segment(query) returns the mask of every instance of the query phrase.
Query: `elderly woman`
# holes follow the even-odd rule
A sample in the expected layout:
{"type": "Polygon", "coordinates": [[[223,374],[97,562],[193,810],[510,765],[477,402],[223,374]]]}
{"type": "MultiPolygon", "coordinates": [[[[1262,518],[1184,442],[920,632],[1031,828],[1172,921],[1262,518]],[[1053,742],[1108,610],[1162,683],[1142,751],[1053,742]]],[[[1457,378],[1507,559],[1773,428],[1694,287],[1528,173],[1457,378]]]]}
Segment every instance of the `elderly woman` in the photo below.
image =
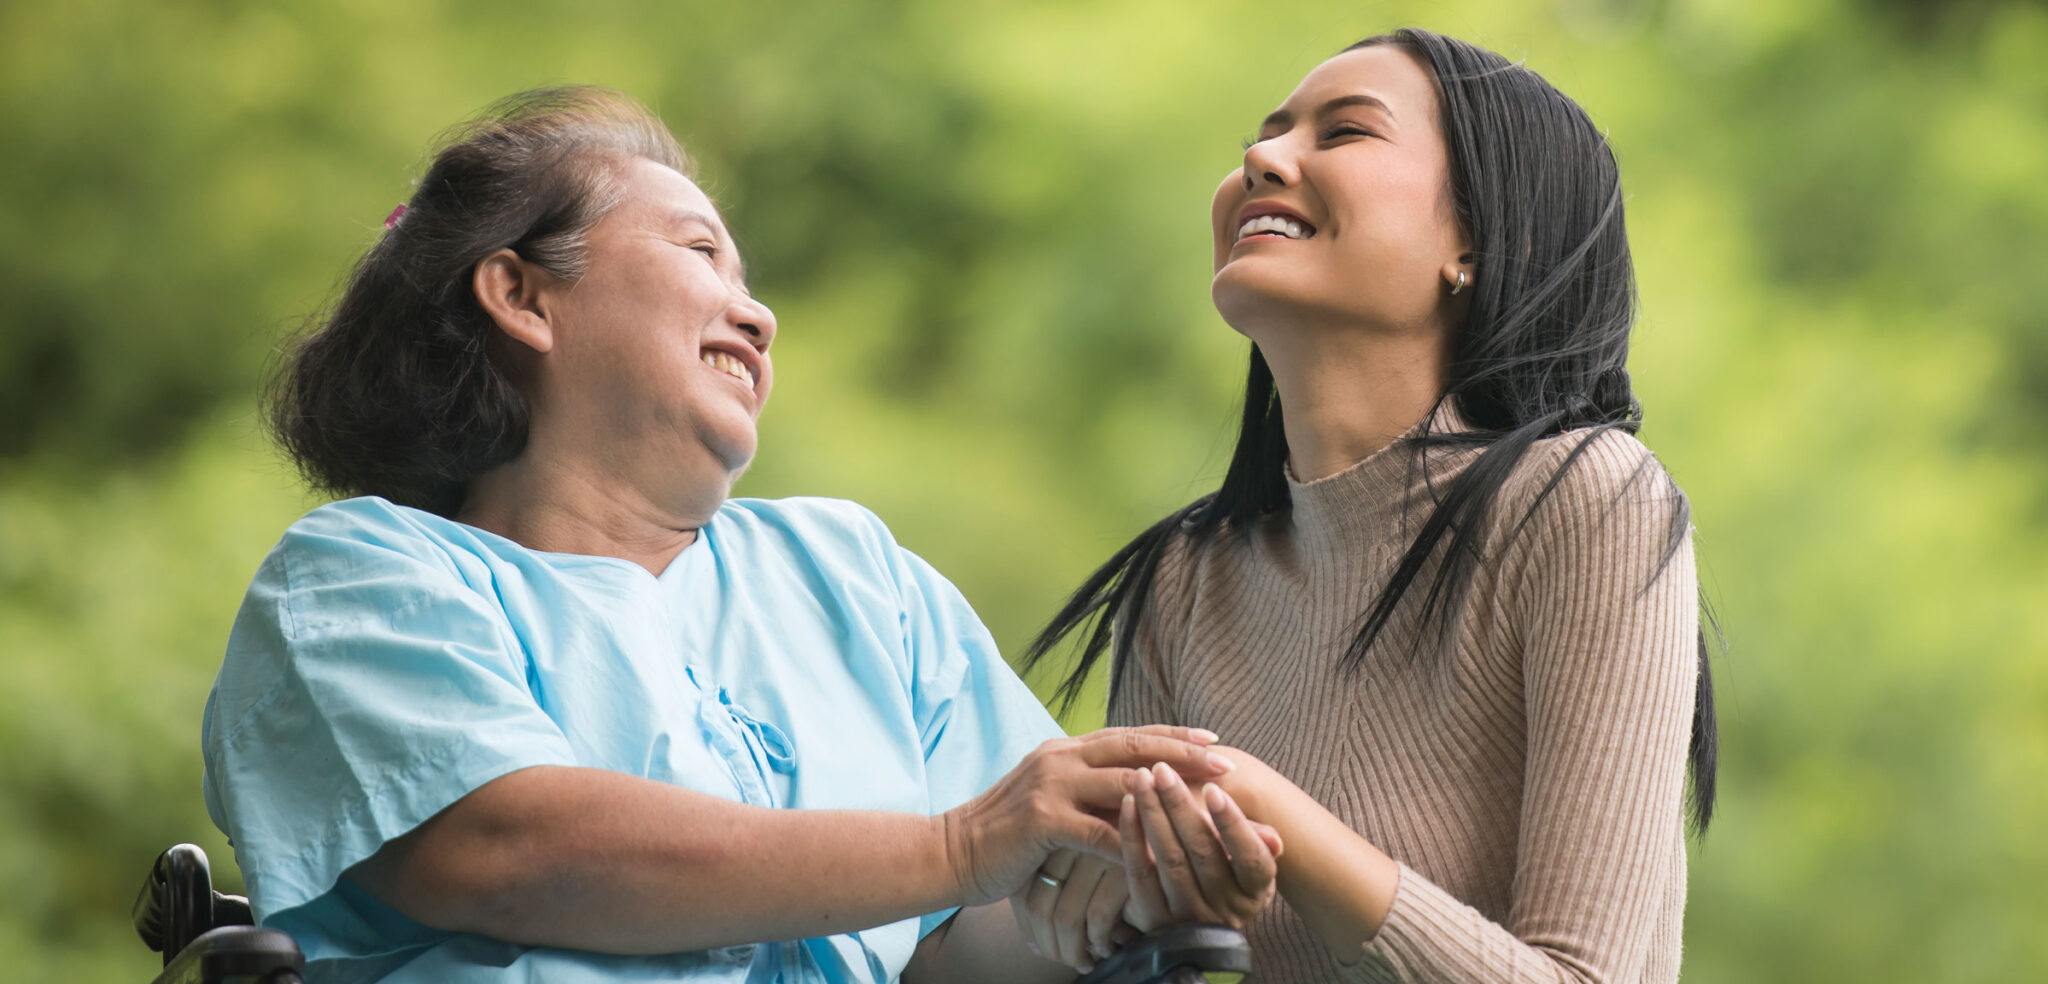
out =
{"type": "MultiPolygon", "coordinates": [[[[960,594],[860,507],[827,499],[728,500],[729,487],[756,451],[756,419],[770,391],[774,315],[748,293],[731,237],[662,123],[627,99],[599,89],[562,89],[516,97],[445,148],[355,271],[335,310],[294,352],[272,391],[272,424],[315,486],[349,496],[295,522],[258,570],[238,618],[204,720],[207,805],[234,845],[259,918],[300,940],[314,981],[718,981],[1059,980],[1073,972],[1025,954],[1010,915],[989,907],[1033,880],[1056,849],[1117,858],[1116,810],[1158,761],[1197,781],[1225,772],[1205,733],[1164,726],[1067,739],[1005,663],[960,594]]],[[[1217,816],[1225,831],[1250,829],[1234,810],[1217,816]]]]}

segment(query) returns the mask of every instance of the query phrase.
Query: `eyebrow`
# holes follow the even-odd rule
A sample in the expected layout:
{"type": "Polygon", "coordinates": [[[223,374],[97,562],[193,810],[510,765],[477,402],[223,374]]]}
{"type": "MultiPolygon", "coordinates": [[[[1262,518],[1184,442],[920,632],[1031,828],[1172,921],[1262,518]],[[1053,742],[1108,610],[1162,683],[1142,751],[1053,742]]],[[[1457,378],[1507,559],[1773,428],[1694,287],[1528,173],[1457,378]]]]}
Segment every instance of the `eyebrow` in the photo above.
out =
{"type": "MultiPolygon", "coordinates": [[[[1380,111],[1390,119],[1398,122],[1397,116],[1384,101],[1374,96],[1360,93],[1334,98],[1322,104],[1317,110],[1317,115],[1326,116],[1338,110],[1355,106],[1362,106],[1380,111]]],[[[1293,123],[1294,117],[1291,112],[1283,108],[1268,115],[1261,123],[1261,129],[1274,126],[1285,127],[1293,123]]]]}
{"type": "MultiPolygon", "coordinates": [[[[718,232],[724,227],[708,214],[692,209],[677,207],[668,211],[666,218],[668,224],[673,225],[696,223],[703,226],[709,231],[718,232]]],[[[725,235],[742,283],[745,279],[745,260],[739,254],[736,243],[731,243],[729,230],[725,235]]]]}

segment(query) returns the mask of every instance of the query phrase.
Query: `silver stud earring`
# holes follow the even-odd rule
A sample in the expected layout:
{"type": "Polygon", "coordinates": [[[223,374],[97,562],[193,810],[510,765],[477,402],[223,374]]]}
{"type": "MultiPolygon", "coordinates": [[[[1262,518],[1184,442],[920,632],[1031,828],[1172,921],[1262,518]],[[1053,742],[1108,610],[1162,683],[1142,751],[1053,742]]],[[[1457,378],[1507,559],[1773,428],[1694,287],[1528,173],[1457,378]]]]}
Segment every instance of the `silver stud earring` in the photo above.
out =
{"type": "Polygon", "coordinates": [[[1469,281],[1467,275],[1464,270],[1457,271],[1457,278],[1449,292],[1450,296],[1455,296],[1463,290],[1469,281]]]}

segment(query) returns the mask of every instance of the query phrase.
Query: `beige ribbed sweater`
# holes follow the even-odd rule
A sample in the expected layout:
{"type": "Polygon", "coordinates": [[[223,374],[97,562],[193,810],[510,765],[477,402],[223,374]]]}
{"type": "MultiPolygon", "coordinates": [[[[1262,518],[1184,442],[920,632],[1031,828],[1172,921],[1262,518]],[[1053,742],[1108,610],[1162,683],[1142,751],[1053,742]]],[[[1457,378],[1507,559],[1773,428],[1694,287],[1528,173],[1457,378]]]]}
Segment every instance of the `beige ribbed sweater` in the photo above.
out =
{"type": "Polygon", "coordinates": [[[1639,441],[1618,431],[1599,435],[1518,536],[1506,537],[1582,432],[1538,442],[1503,488],[1488,524],[1485,553],[1446,646],[1416,625],[1432,567],[1419,578],[1363,667],[1345,667],[1342,654],[1370,603],[1428,513],[1430,484],[1440,492],[1474,452],[1432,451],[1427,479],[1412,446],[1398,444],[1330,478],[1290,485],[1292,509],[1241,533],[1227,528],[1198,549],[1183,539],[1165,555],[1130,665],[1111,702],[1110,724],[1165,722],[1208,728],[1274,767],[1402,865],[1390,916],[1358,965],[1343,967],[1316,941],[1283,897],[1249,927],[1257,982],[1674,982],[1678,977],[1686,872],[1682,803],[1695,681],[1698,614],[1691,540],[1657,573],[1677,501],[1675,488],[1639,441]]]}

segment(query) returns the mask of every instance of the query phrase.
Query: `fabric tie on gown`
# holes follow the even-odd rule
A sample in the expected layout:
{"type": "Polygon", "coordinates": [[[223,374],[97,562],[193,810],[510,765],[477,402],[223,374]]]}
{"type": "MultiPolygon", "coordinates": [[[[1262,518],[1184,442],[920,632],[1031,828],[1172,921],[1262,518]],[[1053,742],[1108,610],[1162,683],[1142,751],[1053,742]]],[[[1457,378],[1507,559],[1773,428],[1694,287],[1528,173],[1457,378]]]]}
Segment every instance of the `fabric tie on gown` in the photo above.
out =
{"type": "Polygon", "coordinates": [[[791,776],[796,772],[796,751],[793,743],[781,728],[756,716],[732,698],[727,689],[710,682],[708,671],[693,665],[685,668],[691,680],[706,695],[699,709],[699,720],[708,741],[724,759],[746,804],[772,807],[782,806],[768,780],[769,775],[791,776]]]}

